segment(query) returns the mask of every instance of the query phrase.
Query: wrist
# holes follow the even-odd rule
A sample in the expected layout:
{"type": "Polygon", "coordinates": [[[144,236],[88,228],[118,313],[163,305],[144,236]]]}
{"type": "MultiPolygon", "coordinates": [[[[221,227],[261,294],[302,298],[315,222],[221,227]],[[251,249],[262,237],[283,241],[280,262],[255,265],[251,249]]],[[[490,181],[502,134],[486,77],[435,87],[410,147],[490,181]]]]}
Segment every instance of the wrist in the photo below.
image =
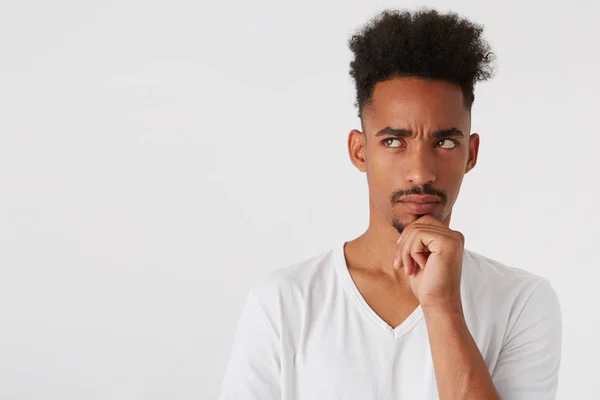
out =
{"type": "Polygon", "coordinates": [[[425,316],[449,318],[453,318],[464,319],[464,316],[462,306],[460,299],[454,300],[441,302],[421,303],[421,307],[425,316]]]}

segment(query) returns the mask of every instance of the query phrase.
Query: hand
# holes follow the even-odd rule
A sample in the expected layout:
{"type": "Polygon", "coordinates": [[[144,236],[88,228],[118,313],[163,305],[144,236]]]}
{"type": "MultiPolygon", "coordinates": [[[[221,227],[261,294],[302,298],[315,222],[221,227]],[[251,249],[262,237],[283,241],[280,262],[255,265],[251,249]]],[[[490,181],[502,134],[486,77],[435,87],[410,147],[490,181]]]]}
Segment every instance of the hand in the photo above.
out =
{"type": "Polygon", "coordinates": [[[464,237],[460,232],[452,230],[430,215],[425,215],[406,226],[397,243],[396,256],[394,268],[404,268],[404,272],[409,276],[409,282],[412,290],[422,307],[433,308],[440,307],[444,308],[453,307],[462,313],[460,294],[460,282],[461,278],[464,244],[464,237]]]}

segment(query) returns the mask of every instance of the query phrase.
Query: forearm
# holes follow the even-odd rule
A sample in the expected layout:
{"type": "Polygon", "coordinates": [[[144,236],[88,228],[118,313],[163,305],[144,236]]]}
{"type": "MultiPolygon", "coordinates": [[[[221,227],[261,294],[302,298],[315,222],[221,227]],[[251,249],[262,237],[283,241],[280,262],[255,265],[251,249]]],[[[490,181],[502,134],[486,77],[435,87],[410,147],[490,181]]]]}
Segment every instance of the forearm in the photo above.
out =
{"type": "Polygon", "coordinates": [[[480,352],[466,325],[462,311],[455,306],[452,310],[437,308],[424,308],[425,317],[439,396],[440,400],[495,400],[499,399],[486,365],[480,352]]]}

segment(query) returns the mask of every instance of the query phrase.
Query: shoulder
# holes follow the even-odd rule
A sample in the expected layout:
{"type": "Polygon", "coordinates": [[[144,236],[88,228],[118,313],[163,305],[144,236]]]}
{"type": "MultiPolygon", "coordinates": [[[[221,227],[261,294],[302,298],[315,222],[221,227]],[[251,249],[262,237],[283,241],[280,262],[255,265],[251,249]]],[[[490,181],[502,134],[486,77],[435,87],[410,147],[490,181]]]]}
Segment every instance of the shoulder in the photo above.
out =
{"type": "Polygon", "coordinates": [[[464,257],[463,267],[466,289],[463,295],[467,300],[469,324],[474,338],[480,348],[489,367],[496,388],[501,398],[524,398],[534,393],[545,398],[554,398],[558,380],[562,347],[562,322],[561,309],[557,294],[548,279],[525,270],[511,266],[472,251],[466,250],[464,257]]]}
{"type": "Polygon", "coordinates": [[[510,296],[520,293],[527,295],[532,293],[536,288],[545,283],[548,283],[547,279],[524,269],[518,268],[482,255],[472,250],[465,249],[463,261],[463,275],[470,290],[478,291],[489,290],[493,293],[501,294],[510,296]]]}
{"type": "Polygon", "coordinates": [[[257,279],[251,287],[250,295],[255,297],[259,302],[273,305],[277,304],[281,306],[300,301],[306,301],[310,293],[316,291],[325,292],[333,280],[338,254],[336,247],[332,247],[326,250],[279,268],[274,269],[268,274],[257,279]]]}
{"type": "Polygon", "coordinates": [[[465,249],[463,261],[463,294],[473,309],[479,309],[479,313],[486,311],[491,312],[499,318],[503,315],[506,319],[508,329],[517,322],[518,318],[537,312],[542,312],[560,318],[560,306],[557,294],[548,279],[520,268],[514,267],[482,255],[474,251],[465,249]]]}

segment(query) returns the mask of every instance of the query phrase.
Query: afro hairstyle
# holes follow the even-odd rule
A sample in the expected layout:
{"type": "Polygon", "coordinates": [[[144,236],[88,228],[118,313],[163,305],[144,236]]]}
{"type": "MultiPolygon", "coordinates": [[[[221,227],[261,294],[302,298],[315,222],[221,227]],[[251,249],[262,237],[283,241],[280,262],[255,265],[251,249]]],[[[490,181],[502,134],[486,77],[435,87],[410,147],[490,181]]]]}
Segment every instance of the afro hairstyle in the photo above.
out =
{"type": "Polygon", "coordinates": [[[495,58],[488,43],[482,38],[483,26],[474,23],[452,12],[444,14],[432,9],[423,8],[413,13],[405,10],[385,10],[373,18],[350,38],[349,46],[355,57],[350,63],[350,75],[354,80],[356,88],[356,101],[354,105],[358,108],[358,117],[362,118],[364,109],[369,106],[376,83],[398,77],[418,77],[423,79],[448,81],[461,87],[463,94],[465,107],[470,111],[474,100],[474,84],[491,78],[494,72],[493,62],[495,58]]]}

